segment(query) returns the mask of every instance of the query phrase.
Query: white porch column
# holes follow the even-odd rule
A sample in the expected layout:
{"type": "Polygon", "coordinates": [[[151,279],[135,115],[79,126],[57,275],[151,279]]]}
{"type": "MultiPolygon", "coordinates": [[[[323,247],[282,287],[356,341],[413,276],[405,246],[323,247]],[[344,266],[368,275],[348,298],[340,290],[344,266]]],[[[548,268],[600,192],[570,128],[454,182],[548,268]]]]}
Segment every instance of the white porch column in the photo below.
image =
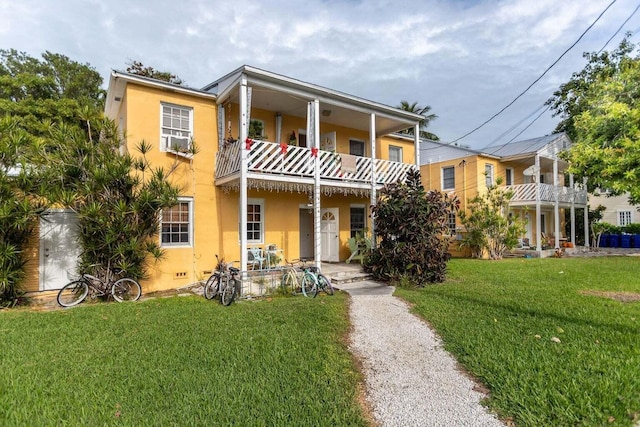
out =
{"type": "Polygon", "coordinates": [[[243,75],[240,85],[239,92],[239,137],[241,161],[240,174],[240,183],[239,187],[240,195],[240,268],[243,273],[247,271],[248,252],[247,235],[247,213],[248,191],[247,187],[248,181],[247,177],[248,163],[248,152],[245,141],[248,134],[247,110],[248,106],[248,93],[246,76],[243,75]]]}
{"type": "Polygon", "coordinates": [[[311,156],[314,163],[314,239],[315,243],[314,252],[315,265],[319,270],[321,267],[321,242],[321,209],[320,198],[321,194],[320,173],[320,156],[318,151],[320,147],[320,127],[319,123],[320,117],[319,104],[319,100],[316,99],[308,104],[308,126],[307,135],[312,138],[310,142],[309,146],[315,148],[316,156],[311,156]]]}
{"type": "Polygon", "coordinates": [[[415,126],[414,133],[415,158],[415,163],[419,170],[420,168],[420,126],[418,122],[415,126]]]}
{"type": "Polygon", "coordinates": [[[554,153],[553,162],[554,186],[554,221],[555,225],[554,232],[554,239],[555,243],[554,245],[555,249],[560,249],[560,228],[559,205],[559,194],[560,190],[558,186],[558,162],[557,157],[554,153]]]}
{"type": "MultiPolygon", "coordinates": [[[[370,142],[371,164],[371,178],[372,176],[370,199],[370,205],[372,206],[376,204],[377,199],[375,167],[376,159],[376,117],[374,113],[370,114],[369,134],[370,142]]],[[[374,248],[376,243],[376,239],[375,218],[371,214],[371,221],[370,225],[372,241],[374,248]]],[[[371,212],[370,208],[368,212],[371,212]]]]}
{"type": "Polygon", "coordinates": [[[576,244],[575,233],[576,229],[575,224],[575,195],[576,189],[574,183],[574,177],[571,173],[569,176],[571,192],[571,205],[570,209],[571,209],[570,213],[571,223],[571,242],[574,248],[576,244]]]}
{"type": "Polygon", "coordinates": [[[534,173],[536,184],[536,200],[535,198],[536,206],[536,250],[540,253],[542,249],[541,234],[540,225],[541,227],[541,213],[540,190],[540,156],[536,153],[535,160],[535,169],[534,173]]]}
{"type": "Polygon", "coordinates": [[[279,145],[282,141],[281,142],[282,124],[282,116],[280,113],[276,113],[275,121],[276,129],[276,138],[274,142],[279,145]]]}
{"type": "MultiPolygon", "coordinates": [[[[590,247],[589,238],[590,231],[589,228],[588,210],[589,211],[588,199],[586,203],[585,201],[584,215],[584,219],[585,247],[590,247]]],[[[586,196],[587,192],[587,181],[588,181],[587,177],[583,177],[583,186],[582,190],[585,194],[586,196]]]]}

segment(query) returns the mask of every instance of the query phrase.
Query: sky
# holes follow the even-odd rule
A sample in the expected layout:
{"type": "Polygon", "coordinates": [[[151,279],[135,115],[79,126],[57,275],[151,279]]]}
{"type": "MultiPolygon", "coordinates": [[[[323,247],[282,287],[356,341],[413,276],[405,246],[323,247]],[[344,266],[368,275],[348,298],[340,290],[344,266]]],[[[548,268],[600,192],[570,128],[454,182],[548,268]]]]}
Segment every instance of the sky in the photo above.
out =
{"type": "MultiPolygon", "coordinates": [[[[429,106],[437,117],[428,128],[444,142],[455,142],[476,149],[551,134],[559,120],[548,111],[532,124],[547,99],[587,63],[582,53],[599,51],[640,4],[639,0],[210,0],[0,0],[0,49],[16,49],[37,58],[45,51],[62,54],[77,62],[88,64],[101,74],[106,88],[111,70],[124,70],[133,59],[156,69],[178,75],[189,87],[200,88],[245,64],[395,107],[403,100],[429,106]],[[586,35],[540,81],[503,113],[473,134],[458,140],[510,103],[566,51],[612,1],[616,1],[586,35]]],[[[626,31],[640,32],[640,11],[634,15],[606,47],[606,51],[615,49],[626,31]]],[[[640,34],[634,34],[630,40],[638,43],[640,34]]]]}

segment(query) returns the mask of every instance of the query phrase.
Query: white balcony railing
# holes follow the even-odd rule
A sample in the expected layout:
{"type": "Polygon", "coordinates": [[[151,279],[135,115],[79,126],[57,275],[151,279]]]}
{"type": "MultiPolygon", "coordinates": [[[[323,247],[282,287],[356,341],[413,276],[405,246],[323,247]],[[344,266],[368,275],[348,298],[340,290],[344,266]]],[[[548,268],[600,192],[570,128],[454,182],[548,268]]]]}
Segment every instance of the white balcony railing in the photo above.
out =
{"type": "MultiPolygon", "coordinates": [[[[338,153],[318,150],[316,154],[310,148],[293,146],[284,146],[266,141],[254,140],[248,153],[248,172],[265,174],[265,180],[270,175],[287,176],[305,178],[313,178],[314,172],[314,162],[316,155],[320,163],[320,170],[321,180],[339,181],[372,184],[372,173],[375,173],[375,183],[380,184],[387,184],[405,180],[408,172],[417,169],[416,165],[362,157],[349,156],[351,161],[355,160],[355,164],[347,165],[347,160],[345,156],[338,153]]],[[[240,169],[240,141],[224,146],[217,154],[216,171],[216,180],[238,173],[240,169]]]]}
{"type": "MultiPolygon", "coordinates": [[[[549,185],[551,184],[540,184],[540,198],[541,202],[556,202],[555,194],[557,190],[559,203],[571,203],[572,197],[575,204],[587,204],[587,195],[585,190],[579,187],[577,188],[549,185]]],[[[514,192],[511,202],[530,202],[532,203],[536,201],[536,183],[530,183],[528,184],[523,184],[510,186],[509,189],[514,192]]]]}

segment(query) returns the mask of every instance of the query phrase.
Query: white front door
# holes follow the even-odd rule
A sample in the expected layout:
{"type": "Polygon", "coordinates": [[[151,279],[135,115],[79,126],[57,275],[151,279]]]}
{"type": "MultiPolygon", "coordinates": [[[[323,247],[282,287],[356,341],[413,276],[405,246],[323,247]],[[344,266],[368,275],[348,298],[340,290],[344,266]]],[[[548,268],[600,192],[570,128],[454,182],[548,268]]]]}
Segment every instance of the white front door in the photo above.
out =
{"type": "Polygon", "coordinates": [[[339,208],[325,208],[321,210],[321,261],[339,262],[339,233],[338,220],[339,208]]]}
{"type": "Polygon", "coordinates": [[[70,279],[69,275],[74,274],[80,252],[76,239],[77,233],[77,222],[75,214],[69,211],[52,211],[40,220],[40,264],[39,287],[42,291],[62,288],[70,279]]]}

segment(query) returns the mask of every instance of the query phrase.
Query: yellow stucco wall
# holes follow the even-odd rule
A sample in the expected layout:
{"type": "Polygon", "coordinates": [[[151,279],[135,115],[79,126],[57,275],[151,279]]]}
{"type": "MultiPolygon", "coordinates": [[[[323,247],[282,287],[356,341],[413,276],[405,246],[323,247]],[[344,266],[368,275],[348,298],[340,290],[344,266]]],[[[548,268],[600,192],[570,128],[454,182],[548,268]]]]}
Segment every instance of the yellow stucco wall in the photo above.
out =
{"type": "Polygon", "coordinates": [[[163,167],[167,171],[172,170],[169,180],[181,188],[180,196],[193,199],[193,227],[194,233],[193,244],[189,247],[165,247],[165,257],[159,262],[150,262],[150,277],[142,283],[145,292],[178,287],[200,280],[214,266],[215,260],[214,254],[219,251],[215,244],[219,231],[217,193],[214,183],[215,157],[218,143],[217,126],[217,107],[214,100],[151,88],[128,83],[117,121],[125,127],[127,148],[132,155],[138,155],[135,146],[143,139],[154,147],[147,157],[154,168],[163,167]],[[161,106],[162,102],[193,108],[193,137],[199,152],[191,159],[160,151],[161,106]]]}

